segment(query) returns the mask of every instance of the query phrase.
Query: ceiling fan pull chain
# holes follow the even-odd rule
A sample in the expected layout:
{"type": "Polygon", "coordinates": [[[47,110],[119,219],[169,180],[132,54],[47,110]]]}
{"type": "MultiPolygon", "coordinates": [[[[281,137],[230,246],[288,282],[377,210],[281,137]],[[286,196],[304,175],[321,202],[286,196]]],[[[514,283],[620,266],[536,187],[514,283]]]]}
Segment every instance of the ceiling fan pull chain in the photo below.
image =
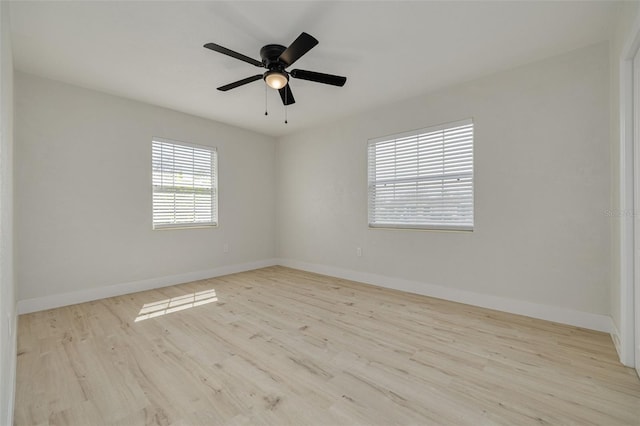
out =
{"type": "Polygon", "coordinates": [[[284,123],[287,124],[288,124],[287,116],[288,108],[288,101],[287,97],[288,93],[288,90],[285,90],[285,119],[284,123]]]}
{"type": "Polygon", "coordinates": [[[263,115],[268,116],[267,105],[267,87],[265,84],[265,114],[263,115]]]}

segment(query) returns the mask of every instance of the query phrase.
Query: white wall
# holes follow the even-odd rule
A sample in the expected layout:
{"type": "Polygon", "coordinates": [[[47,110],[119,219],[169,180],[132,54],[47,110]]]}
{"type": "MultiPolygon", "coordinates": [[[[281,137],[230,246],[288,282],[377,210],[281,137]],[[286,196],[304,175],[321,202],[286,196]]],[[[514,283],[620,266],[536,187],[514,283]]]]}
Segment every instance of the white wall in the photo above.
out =
{"type": "Polygon", "coordinates": [[[278,144],[278,201],[279,255],[287,265],[315,265],[315,269],[354,271],[410,281],[415,284],[485,295],[599,315],[609,314],[610,246],[611,230],[606,211],[610,209],[609,80],[608,44],[602,43],[563,55],[371,111],[281,139],[278,144]],[[367,229],[366,141],[370,138],[471,117],[475,120],[475,229],[472,233],[367,229]],[[356,257],[356,247],[362,247],[363,257],[356,257]]]}
{"type": "Polygon", "coordinates": [[[13,424],[13,407],[16,360],[16,303],[13,261],[13,64],[10,37],[9,2],[0,2],[0,424],[7,425],[13,424]]]}
{"type": "Polygon", "coordinates": [[[141,288],[125,284],[147,280],[147,286],[172,283],[152,280],[170,277],[184,281],[202,274],[231,265],[252,265],[275,256],[275,140],[270,137],[177,112],[17,72],[15,78],[15,99],[16,257],[16,276],[19,302],[51,296],[68,295],[48,300],[60,304],[76,302],[93,293],[97,298],[109,293],[99,289],[122,284],[115,293],[141,288]],[[217,147],[219,156],[220,228],[153,231],[151,212],[151,140],[153,136],[217,147]],[[225,242],[230,244],[230,253],[222,253],[225,242]]]}

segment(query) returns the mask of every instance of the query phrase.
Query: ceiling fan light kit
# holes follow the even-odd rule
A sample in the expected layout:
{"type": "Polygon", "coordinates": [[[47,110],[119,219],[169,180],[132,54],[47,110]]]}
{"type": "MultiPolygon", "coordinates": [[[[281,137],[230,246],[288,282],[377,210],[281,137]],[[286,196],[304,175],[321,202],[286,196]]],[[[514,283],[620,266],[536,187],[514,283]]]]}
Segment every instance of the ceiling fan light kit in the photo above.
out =
{"type": "Polygon", "coordinates": [[[272,70],[265,72],[263,78],[267,85],[272,88],[278,90],[282,88],[288,84],[289,77],[286,72],[279,71],[275,70],[272,70]]]}
{"type": "Polygon", "coordinates": [[[285,70],[315,46],[319,42],[312,36],[304,32],[288,47],[276,44],[269,44],[262,47],[260,51],[262,62],[214,43],[207,43],[203,47],[248,63],[255,66],[268,69],[265,73],[252,76],[217,88],[221,91],[227,91],[263,78],[267,86],[279,91],[284,106],[296,103],[289,83],[289,77],[341,87],[346,83],[346,77],[310,71],[295,69],[289,72],[285,70]]]}

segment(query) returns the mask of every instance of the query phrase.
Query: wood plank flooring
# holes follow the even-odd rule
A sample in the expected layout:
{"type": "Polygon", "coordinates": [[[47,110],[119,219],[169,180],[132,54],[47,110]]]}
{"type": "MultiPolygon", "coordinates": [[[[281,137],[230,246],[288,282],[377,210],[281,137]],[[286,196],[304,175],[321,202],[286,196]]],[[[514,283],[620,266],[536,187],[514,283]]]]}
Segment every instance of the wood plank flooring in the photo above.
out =
{"type": "Polygon", "coordinates": [[[15,425],[410,425],[526,425],[531,424],[640,425],[640,381],[633,370],[620,365],[611,340],[607,334],[385,289],[280,267],[268,268],[20,316],[15,425]]]}

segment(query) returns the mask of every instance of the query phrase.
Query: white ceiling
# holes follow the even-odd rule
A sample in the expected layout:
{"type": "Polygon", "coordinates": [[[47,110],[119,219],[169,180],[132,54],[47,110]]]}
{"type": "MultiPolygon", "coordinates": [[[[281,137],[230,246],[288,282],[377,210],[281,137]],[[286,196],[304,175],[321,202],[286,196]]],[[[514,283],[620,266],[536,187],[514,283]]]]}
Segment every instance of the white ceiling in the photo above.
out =
{"type": "Polygon", "coordinates": [[[90,2],[22,1],[10,5],[15,68],[22,71],[220,121],[271,135],[278,136],[377,106],[609,39],[619,4],[610,1],[598,2],[342,2],[310,1],[306,2],[170,1],[90,2]],[[268,43],[290,44],[303,30],[314,36],[321,42],[292,67],[348,76],[347,84],[342,88],[293,79],[291,85],[297,103],[288,108],[289,124],[284,124],[284,108],[277,93],[268,91],[269,116],[265,117],[265,85],[260,81],[226,92],[217,91],[216,87],[259,73],[259,68],[203,48],[204,43],[213,42],[260,60],[259,48],[268,43]]]}

